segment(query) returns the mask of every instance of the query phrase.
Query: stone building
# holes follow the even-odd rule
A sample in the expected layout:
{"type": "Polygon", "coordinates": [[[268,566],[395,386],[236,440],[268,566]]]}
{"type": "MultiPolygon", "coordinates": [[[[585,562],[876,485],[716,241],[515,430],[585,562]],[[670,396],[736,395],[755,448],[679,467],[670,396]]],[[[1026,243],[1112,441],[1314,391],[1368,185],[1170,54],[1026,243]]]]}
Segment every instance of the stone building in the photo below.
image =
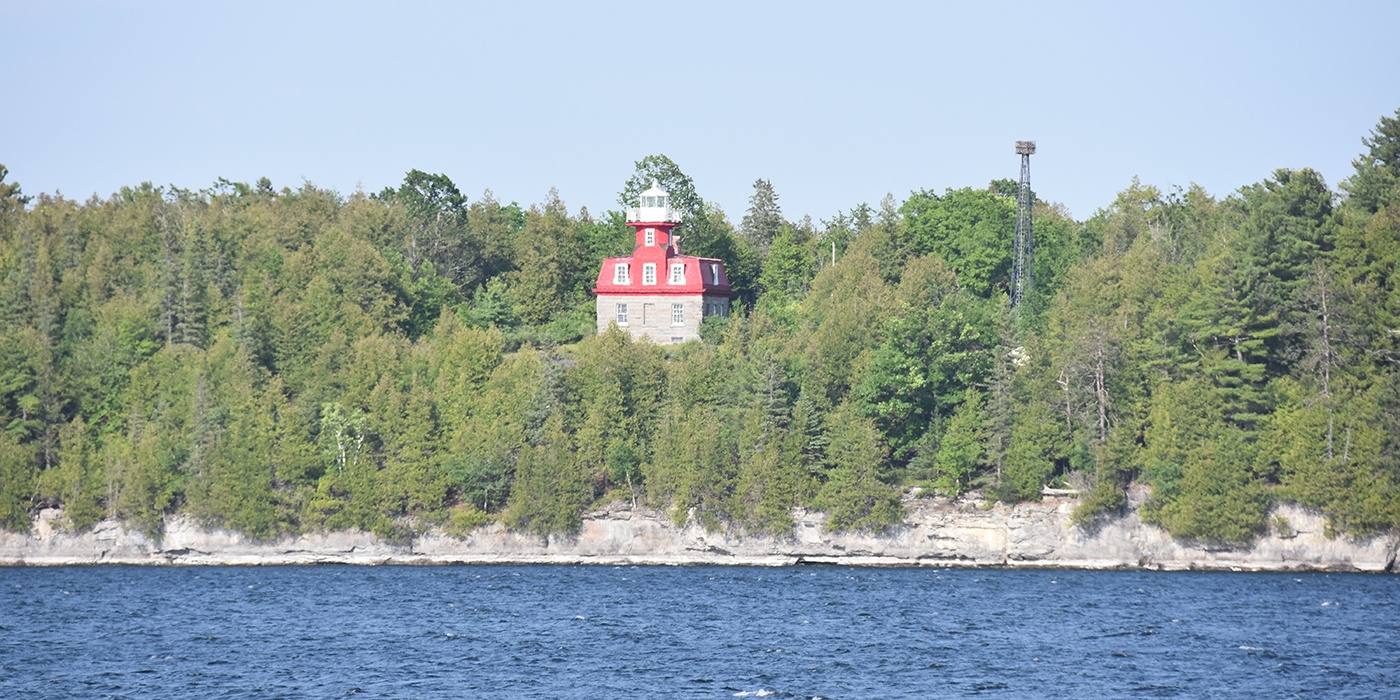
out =
{"type": "Polygon", "coordinates": [[[730,288],[723,261],[680,254],[680,237],[674,234],[682,224],[682,212],[671,208],[668,194],[654,181],[652,187],[640,195],[638,206],[627,210],[627,224],[634,228],[636,244],[632,255],[604,259],[595,287],[598,331],[603,332],[612,323],[629,332],[635,340],[646,336],[656,343],[678,343],[699,338],[699,327],[704,318],[713,315],[728,316],[730,308],[730,288]]]}

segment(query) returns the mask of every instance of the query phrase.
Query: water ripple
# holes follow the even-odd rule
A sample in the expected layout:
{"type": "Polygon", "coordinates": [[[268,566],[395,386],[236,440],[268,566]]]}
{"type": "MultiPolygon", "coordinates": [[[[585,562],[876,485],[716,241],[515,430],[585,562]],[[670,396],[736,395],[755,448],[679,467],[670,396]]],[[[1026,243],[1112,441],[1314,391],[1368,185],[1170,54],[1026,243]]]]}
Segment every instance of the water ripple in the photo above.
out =
{"type": "Polygon", "coordinates": [[[305,697],[519,698],[676,697],[910,698],[943,697],[1400,697],[1400,578],[1380,576],[1041,571],[574,567],[319,567],[270,568],[130,568],[0,569],[0,697],[226,698],[305,697]]]}

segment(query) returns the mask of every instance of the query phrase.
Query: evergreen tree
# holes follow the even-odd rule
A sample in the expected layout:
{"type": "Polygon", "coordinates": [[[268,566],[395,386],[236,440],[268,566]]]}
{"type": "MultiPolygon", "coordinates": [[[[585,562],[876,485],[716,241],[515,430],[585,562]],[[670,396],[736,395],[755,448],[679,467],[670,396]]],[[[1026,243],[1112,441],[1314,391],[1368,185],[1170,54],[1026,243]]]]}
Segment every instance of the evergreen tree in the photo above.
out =
{"type": "Polygon", "coordinates": [[[1271,304],[1261,300],[1263,283],[1257,271],[1238,259],[1238,249],[1227,240],[1221,240],[1198,263],[1197,290],[1183,310],[1182,319],[1190,333],[1189,339],[1199,357],[1194,363],[1213,381],[1213,391],[1219,395],[1229,421],[1251,430],[1265,409],[1263,390],[1269,341],[1280,334],[1277,310],[1265,311],[1271,304]]]}
{"type": "Polygon", "coordinates": [[[578,530],[583,509],[590,501],[591,487],[586,476],[574,461],[572,440],[566,432],[560,415],[556,412],[546,421],[540,443],[522,451],[516,470],[516,477],[509,504],[504,513],[504,521],[511,527],[540,535],[572,533],[578,530]]]}
{"type": "Polygon", "coordinates": [[[1246,544],[1264,529],[1268,503],[1264,490],[1252,471],[1256,448],[1249,432],[1227,420],[1228,404],[1219,392],[1211,391],[1207,379],[1198,377],[1159,388],[1144,436],[1143,475],[1154,491],[1144,514],[1145,520],[1160,524],[1176,537],[1246,544]]]}
{"type": "Polygon", "coordinates": [[[783,226],[772,241],[758,281],[765,301],[775,308],[782,308],[794,303],[804,295],[816,270],[810,250],[791,228],[783,226]]]}
{"type": "Polygon", "coordinates": [[[20,442],[4,431],[0,431],[0,529],[16,532],[28,531],[31,521],[29,511],[35,495],[35,481],[36,471],[34,450],[31,445],[20,442]]]}
{"type": "Polygon", "coordinates": [[[740,230],[754,248],[762,253],[766,253],[786,224],[778,204],[778,196],[769,180],[758,179],[753,184],[754,191],[749,200],[749,208],[742,221],[740,230]]]}
{"type": "Polygon", "coordinates": [[[84,530],[99,521],[104,514],[102,499],[105,484],[100,466],[96,462],[86,423],[79,417],[61,429],[56,466],[43,472],[39,481],[40,497],[53,503],[63,503],[67,525],[75,530],[84,530]]]}
{"type": "Polygon", "coordinates": [[[828,514],[826,529],[833,531],[882,531],[902,521],[903,513],[898,491],[884,482],[881,466],[885,457],[878,433],[868,419],[861,417],[853,403],[842,403],[828,417],[828,433],[830,442],[826,480],[813,501],[814,506],[828,514]]]}
{"type": "Polygon", "coordinates": [[[1361,139],[1368,151],[1352,162],[1356,172],[1341,183],[1341,188],[1350,195],[1349,203],[1367,213],[1374,213],[1388,204],[1395,202],[1400,193],[1400,108],[1394,116],[1383,116],[1369,136],[1361,139]]]}
{"type": "Polygon", "coordinates": [[[138,184],[104,200],[23,195],[0,166],[0,526],[23,530],[40,508],[59,507],[75,528],[112,516],[155,536],[176,512],[258,537],[299,530],[365,528],[396,539],[435,522],[459,531],[496,519],[538,533],[570,532],[590,504],[626,498],[712,529],[787,532],[796,508],[826,509],[830,527],[878,530],[899,520],[900,488],[939,479],[950,492],[985,483],[998,500],[1036,499],[1047,484],[1089,487],[1074,515],[1080,523],[1122,510],[1133,480],[1153,489],[1144,515],[1180,537],[1242,544],[1261,531],[1271,498],[1321,509],[1336,532],[1377,533],[1400,526],[1400,205],[1396,204],[1395,119],[1385,116],[1371,134],[1341,203],[1313,170],[1281,170],[1219,202],[1196,186],[1166,192],[1135,182],[1082,224],[1053,202],[1037,200],[1037,282],[1012,336],[1005,304],[1014,186],[1010,181],[858,206],[822,224],[783,221],[769,182],[761,181],[740,230],[664,155],[640,161],[619,202],[623,207],[658,179],[684,214],[683,251],[726,260],[737,310],[724,324],[708,324],[704,343],[660,348],[615,331],[594,337],[591,287],[598,258],[631,249],[624,212],[570,216],[555,192],[535,207],[498,203],[488,191],[469,204],[446,176],[410,171],[402,185],[374,196],[220,180],[202,191],[138,184]]]}
{"type": "Polygon", "coordinates": [[[935,475],[934,485],[942,492],[954,496],[960,495],[969,489],[974,478],[986,465],[986,419],[981,393],[974,389],[966,392],[964,400],[957,408],[942,439],[934,465],[935,475]]]}

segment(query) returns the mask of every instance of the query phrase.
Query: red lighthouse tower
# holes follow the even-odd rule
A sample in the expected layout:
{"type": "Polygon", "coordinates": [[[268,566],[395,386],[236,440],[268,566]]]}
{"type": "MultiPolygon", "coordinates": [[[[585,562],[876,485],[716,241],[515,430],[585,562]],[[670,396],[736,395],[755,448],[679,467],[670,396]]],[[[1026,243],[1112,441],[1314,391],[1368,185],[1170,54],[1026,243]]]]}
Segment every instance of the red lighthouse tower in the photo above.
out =
{"type": "Polygon", "coordinates": [[[680,254],[676,229],[682,225],[682,212],[671,208],[669,196],[654,180],[652,186],[640,195],[638,206],[627,210],[627,224],[635,229],[636,245],[631,256],[605,258],[596,283],[598,331],[602,332],[613,322],[637,339],[647,337],[658,343],[676,343],[698,339],[700,322],[710,315],[728,316],[730,307],[730,287],[722,260],[680,254]]]}

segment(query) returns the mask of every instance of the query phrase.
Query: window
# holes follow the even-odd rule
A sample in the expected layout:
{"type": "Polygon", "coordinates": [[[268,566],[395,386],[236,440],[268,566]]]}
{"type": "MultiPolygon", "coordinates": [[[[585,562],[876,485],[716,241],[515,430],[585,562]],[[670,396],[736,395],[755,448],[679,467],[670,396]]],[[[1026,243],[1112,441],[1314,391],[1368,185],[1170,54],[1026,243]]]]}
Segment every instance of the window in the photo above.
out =
{"type": "Polygon", "coordinates": [[[628,307],[626,303],[618,303],[616,306],[616,322],[620,325],[627,325],[628,321],[628,307]]]}
{"type": "Polygon", "coordinates": [[[655,263],[646,263],[643,267],[643,285],[652,285],[656,284],[656,267],[655,263]]]}
{"type": "Polygon", "coordinates": [[[647,228],[645,231],[645,236],[644,241],[647,246],[655,246],[655,229],[651,228],[647,228]]]}
{"type": "Polygon", "coordinates": [[[684,303],[672,303],[672,325],[682,325],[684,322],[684,303]]]}
{"type": "Polygon", "coordinates": [[[712,282],[714,284],[719,284],[719,264],[711,261],[710,266],[712,282]]]}
{"type": "Polygon", "coordinates": [[[614,284],[626,285],[630,284],[629,269],[629,265],[620,263],[614,265],[614,284]]]}
{"type": "Polygon", "coordinates": [[[670,273],[669,284],[685,284],[685,263],[673,263],[670,267],[670,273]]]}
{"type": "Polygon", "coordinates": [[[671,343],[680,343],[684,342],[684,338],[682,337],[671,337],[670,340],[671,343]]]}

